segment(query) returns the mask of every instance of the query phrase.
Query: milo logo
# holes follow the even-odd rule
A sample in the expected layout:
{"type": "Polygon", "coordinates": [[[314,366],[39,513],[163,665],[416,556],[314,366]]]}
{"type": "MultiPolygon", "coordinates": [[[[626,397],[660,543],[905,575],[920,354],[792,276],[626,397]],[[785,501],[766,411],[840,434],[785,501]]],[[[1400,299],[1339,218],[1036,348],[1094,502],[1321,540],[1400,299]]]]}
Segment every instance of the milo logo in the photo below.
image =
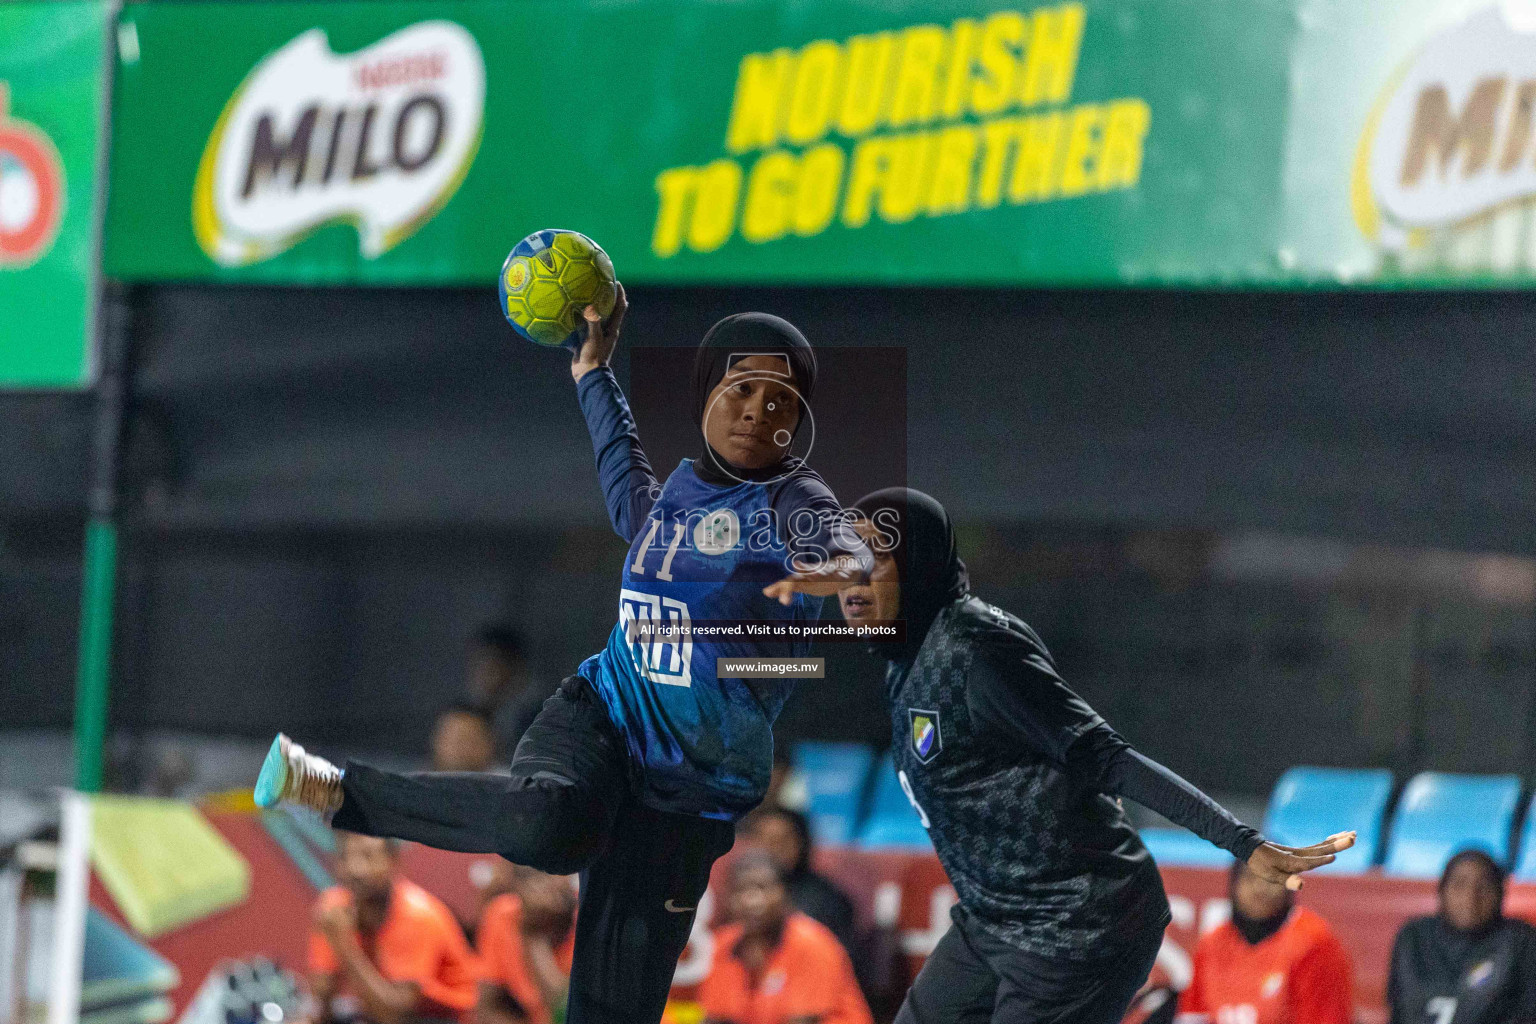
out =
{"type": "Polygon", "coordinates": [[[483,119],[485,72],[480,48],[468,31],[454,22],[435,20],[413,24],[360,51],[340,56],[332,52],[323,28],[310,29],[261,61],[231,96],[210,135],[199,166],[193,197],[193,226],[199,245],[214,261],[230,267],[260,262],[285,250],[322,225],[340,220],[356,226],[361,256],[373,259],[392,249],[431,219],[454,194],[478,151],[483,119]]]}
{"type": "Polygon", "coordinates": [[[1377,99],[1359,140],[1351,183],[1351,205],[1358,228],[1385,249],[1449,264],[1460,270],[1505,269],[1531,265],[1536,256],[1524,243],[1526,210],[1536,195],[1536,25],[1518,23],[1503,5],[1491,6],[1429,39],[1400,65],[1377,99]]]}

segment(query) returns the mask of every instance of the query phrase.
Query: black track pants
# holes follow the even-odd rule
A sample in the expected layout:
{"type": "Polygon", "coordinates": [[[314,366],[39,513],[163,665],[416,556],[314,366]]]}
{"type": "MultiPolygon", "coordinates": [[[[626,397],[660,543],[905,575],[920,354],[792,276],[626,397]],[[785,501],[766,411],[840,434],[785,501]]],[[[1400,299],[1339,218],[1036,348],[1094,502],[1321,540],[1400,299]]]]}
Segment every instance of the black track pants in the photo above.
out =
{"type": "Polygon", "coordinates": [[[572,676],[548,699],[519,744],[509,773],[392,773],[349,762],[342,780],[345,800],[332,821],[335,827],[364,834],[395,837],[449,850],[499,854],[511,861],[554,874],[581,873],[581,891],[567,1024],[649,1024],[660,1019],[678,960],[686,944],[713,862],[731,848],[735,831],[729,822],[657,811],[638,802],[622,743],[585,679],[572,676]]]}
{"type": "Polygon", "coordinates": [[[1161,944],[1161,928],[1133,939],[1121,955],[1084,962],[1052,961],[1020,951],[991,936],[957,907],[952,924],[924,964],[895,1020],[900,1024],[1119,1024],[1140,985],[1145,984],[1161,944]]]}

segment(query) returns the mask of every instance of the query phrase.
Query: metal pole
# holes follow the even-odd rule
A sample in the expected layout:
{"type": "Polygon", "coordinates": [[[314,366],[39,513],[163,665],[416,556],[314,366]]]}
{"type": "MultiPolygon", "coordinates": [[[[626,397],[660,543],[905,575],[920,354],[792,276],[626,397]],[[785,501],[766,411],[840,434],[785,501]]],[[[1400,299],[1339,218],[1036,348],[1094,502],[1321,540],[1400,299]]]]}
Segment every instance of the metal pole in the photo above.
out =
{"type": "Polygon", "coordinates": [[[80,631],[77,667],[75,721],[76,788],[84,793],[101,790],[108,700],[114,593],[117,556],[117,475],[127,393],[129,332],[126,296],[121,286],[109,284],[103,291],[100,373],[95,391],[96,411],[89,465],[88,515],[84,545],[80,631]]]}

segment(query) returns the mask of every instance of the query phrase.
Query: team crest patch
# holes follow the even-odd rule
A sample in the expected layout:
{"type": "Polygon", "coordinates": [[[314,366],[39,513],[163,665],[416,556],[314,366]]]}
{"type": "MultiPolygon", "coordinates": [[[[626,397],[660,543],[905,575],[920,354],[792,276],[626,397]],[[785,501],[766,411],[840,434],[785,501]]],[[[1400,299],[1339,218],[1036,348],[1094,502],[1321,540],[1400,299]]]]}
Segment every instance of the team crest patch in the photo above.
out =
{"type": "Polygon", "coordinates": [[[1480,963],[1471,969],[1466,978],[1466,987],[1471,988],[1476,988],[1487,982],[1495,970],[1493,961],[1489,960],[1480,963]]]}
{"type": "Polygon", "coordinates": [[[695,548],[702,554],[713,556],[723,555],[736,547],[740,539],[740,526],[739,519],[735,511],[729,508],[723,508],[710,513],[702,518],[695,526],[693,536],[695,548]]]}
{"type": "Polygon", "coordinates": [[[942,749],[942,738],[938,713],[934,711],[909,708],[909,719],[911,727],[911,744],[913,752],[919,762],[925,764],[932,760],[942,749]]]}

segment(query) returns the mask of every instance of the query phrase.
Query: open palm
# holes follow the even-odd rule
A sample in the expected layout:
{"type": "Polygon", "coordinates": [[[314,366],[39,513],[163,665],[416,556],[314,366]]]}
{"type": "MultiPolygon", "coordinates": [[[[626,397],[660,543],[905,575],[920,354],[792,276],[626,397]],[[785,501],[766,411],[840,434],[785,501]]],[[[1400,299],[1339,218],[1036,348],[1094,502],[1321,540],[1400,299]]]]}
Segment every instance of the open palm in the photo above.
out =
{"type": "Polygon", "coordinates": [[[1352,831],[1336,834],[1312,846],[1297,848],[1265,842],[1254,851],[1246,864],[1258,876],[1294,891],[1302,887],[1302,874],[1335,861],[1335,854],[1354,846],[1356,833],[1352,831]]]}

